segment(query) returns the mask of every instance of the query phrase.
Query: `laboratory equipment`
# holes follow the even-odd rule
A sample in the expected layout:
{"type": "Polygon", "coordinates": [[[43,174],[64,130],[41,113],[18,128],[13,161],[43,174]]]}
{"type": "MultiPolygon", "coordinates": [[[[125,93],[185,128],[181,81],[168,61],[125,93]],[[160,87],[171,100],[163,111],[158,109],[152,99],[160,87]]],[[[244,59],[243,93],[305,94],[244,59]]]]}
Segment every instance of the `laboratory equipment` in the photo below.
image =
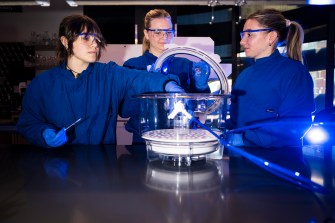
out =
{"type": "Polygon", "coordinates": [[[202,123],[220,135],[225,132],[225,124],[227,113],[227,109],[229,102],[229,88],[227,79],[221,67],[213,58],[202,51],[191,47],[176,47],[167,50],[157,59],[154,70],[166,69],[169,64],[171,57],[184,57],[195,62],[203,61],[210,66],[210,73],[208,83],[210,87],[211,93],[164,93],[144,94],[137,96],[140,100],[140,132],[142,137],[145,141],[149,160],[154,160],[159,159],[172,162],[176,166],[189,166],[196,161],[204,160],[209,157],[214,158],[222,158],[223,148],[220,144],[218,139],[209,132],[198,125],[190,122],[191,118],[194,117],[202,123]]]}

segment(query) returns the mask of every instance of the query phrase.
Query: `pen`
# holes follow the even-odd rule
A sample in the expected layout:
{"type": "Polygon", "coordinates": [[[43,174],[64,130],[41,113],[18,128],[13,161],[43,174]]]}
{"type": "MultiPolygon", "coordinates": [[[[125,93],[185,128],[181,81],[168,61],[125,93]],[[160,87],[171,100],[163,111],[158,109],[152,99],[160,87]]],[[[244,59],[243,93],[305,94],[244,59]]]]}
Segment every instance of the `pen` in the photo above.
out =
{"type": "Polygon", "coordinates": [[[70,128],[75,125],[83,119],[81,118],[80,118],[74,122],[67,127],[65,128],[65,132],[66,131],[70,128]]]}

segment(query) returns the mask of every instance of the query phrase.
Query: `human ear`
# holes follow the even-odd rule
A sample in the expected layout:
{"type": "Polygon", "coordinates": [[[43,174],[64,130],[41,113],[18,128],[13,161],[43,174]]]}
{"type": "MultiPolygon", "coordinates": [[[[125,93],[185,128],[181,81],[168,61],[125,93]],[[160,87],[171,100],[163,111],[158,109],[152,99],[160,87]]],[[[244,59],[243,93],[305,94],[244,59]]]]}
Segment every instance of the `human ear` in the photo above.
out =
{"type": "Polygon", "coordinates": [[[145,38],[149,40],[148,31],[146,29],[143,31],[145,38]]]}
{"type": "Polygon", "coordinates": [[[64,36],[62,36],[61,35],[60,40],[63,46],[67,49],[68,49],[68,41],[66,37],[64,36]]]}
{"type": "Polygon", "coordinates": [[[269,41],[268,39],[269,43],[269,46],[275,45],[276,42],[278,37],[278,33],[275,31],[271,31],[269,34],[269,41]]]}

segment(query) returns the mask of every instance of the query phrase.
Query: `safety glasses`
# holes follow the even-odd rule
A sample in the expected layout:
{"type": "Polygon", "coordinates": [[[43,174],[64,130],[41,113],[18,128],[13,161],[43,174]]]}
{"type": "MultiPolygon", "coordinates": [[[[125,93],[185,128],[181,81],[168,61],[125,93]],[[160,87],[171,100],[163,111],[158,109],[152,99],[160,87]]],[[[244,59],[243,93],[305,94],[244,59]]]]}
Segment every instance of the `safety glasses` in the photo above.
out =
{"type": "Polygon", "coordinates": [[[166,36],[166,38],[170,38],[174,37],[175,31],[172,29],[152,29],[148,28],[145,30],[152,32],[155,38],[164,38],[162,37],[166,36]]]}
{"type": "Polygon", "coordinates": [[[241,33],[240,31],[240,34],[242,40],[245,35],[246,33],[249,38],[253,37],[252,36],[252,33],[259,32],[263,32],[267,31],[270,32],[274,30],[271,28],[264,28],[262,29],[256,29],[252,30],[252,29],[242,31],[241,33]]]}
{"type": "Polygon", "coordinates": [[[78,34],[79,39],[80,43],[87,46],[91,46],[93,44],[94,40],[98,46],[99,45],[101,44],[101,40],[98,38],[96,33],[87,33],[86,32],[78,34]]]}

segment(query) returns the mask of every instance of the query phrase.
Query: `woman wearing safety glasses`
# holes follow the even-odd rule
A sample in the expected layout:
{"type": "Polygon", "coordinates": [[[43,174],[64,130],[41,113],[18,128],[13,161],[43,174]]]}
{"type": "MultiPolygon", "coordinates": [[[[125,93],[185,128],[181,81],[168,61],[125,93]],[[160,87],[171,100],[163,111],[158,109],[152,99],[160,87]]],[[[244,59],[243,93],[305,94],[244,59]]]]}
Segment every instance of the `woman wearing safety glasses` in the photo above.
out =
{"type": "MultiPolygon", "coordinates": [[[[126,67],[143,70],[150,70],[150,69],[157,59],[167,48],[166,44],[172,44],[175,34],[170,14],[163,9],[153,9],[147,13],[144,19],[144,36],[142,48],[143,55],[138,57],[127,60],[123,65],[126,67]]],[[[187,91],[192,93],[199,92],[210,92],[207,82],[208,76],[206,76],[207,72],[209,75],[209,68],[204,62],[194,63],[188,59],[178,57],[180,58],[170,58],[168,65],[161,72],[177,75],[181,82],[182,87],[187,91]],[[194,75],[194,70],[198,68],[203,70],[203,79],[194,75]]]]}
{"type": "Polygon", "coordinates": [[[146,92],[161,92],[173,90],[184,91],[175,81],[168,76],[158,73],[150,73],[146,71],[135,70],[119,66],[112,61],[106,64],[95,62],[100,58],[101,50],[107,45],[97,24],[90,18],[84,15],[74,15],[63,18],[59,28],[59,40],[57,44],[57,54],[59,61],[59,65],[35,77],[28,87],[23,100],[22,109],[17,125],[18,132],[22,134],[29,142],[35,145],[45,147],[56,147],[66,144],[116,144],[116,125],[119,108],[126,95],[136,95],[146,92]]]}
{"type": "MultiPolygon", "coordinates": [[[[138,57],[127,60],[124,64],[125,67],[128,67],[133,69],[148,70],[152,69],[153,65],[161,54],[167,49],[166,44],[172,44],[175,34],[170,14],[165,9],[154,9],[147,12],[147,13],[144,19],[144,36],[142,48],[143,55],[138,57]]],[[[162,72],[166,74],[173,74],[179,77],[181,86],[186,92],[197,93],[209,93],[210,91],[207,81],[210,73],[210,68],[206,63],[202,61],[195,63],[185,58],[172,57],[166,61],[165,66],[162,66],[162,72]]],[[[139,108],[139,104],[137,100],[133,98],[133,105],[129,107],[129,111],[124,105],[124,112],[132,116],[130,120],[126,123],[126,128],[129,132],[133,132],[133,143],[142,143],[144,142],[139,135],[138,131],[139,127],[139,109],[135,110],[134,108],[139,108]]]]}
{"type": "Polygon", "coordinates": [[[254,13],[247,17],[245,24],[241,33],[241,39],[240,43],[244,49],[246,56],[253,59],[253,64],[240,73],[232,89],[232,99],[230,115],[230,128],[234,129],[240,134],[233,134],[229,136],[230,142],[235,145],[243,145],[249,147],[271,147],[294,146],[301,146],[303,134],[307,130],[311,123],[311,115],[315,108],[313,92],[313,81],[302,60],[302,45],[304,36],[302,27],[296,22],[287,20],[279,11],[272,9],[265,9],[254,13]],[[278,44],[286,44],[286,50],[285,55],[280,54],[277,48],[278,44]]]}

